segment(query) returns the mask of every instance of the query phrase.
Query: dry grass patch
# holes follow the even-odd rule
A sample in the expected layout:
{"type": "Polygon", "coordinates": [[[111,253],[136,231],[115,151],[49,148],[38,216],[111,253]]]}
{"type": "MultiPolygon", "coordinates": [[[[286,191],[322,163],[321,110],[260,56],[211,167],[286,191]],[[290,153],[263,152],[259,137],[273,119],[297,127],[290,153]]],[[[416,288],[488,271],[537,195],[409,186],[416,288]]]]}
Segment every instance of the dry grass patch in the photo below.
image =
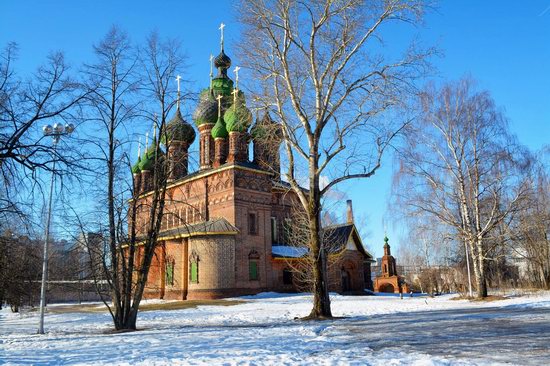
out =
{"type": "Polygon", "coordinates": [[[484,298],[471,297],[466,295],[460,295],[449,299],[452,300],[468,300],[474,302],[490,302],[504,300],[509,299],[509,297],[498,295],[490,295],[484,298]]]}
{"type": "Polygon", "coordinates": [[[165,310],[177,310],[182,309],[195,308],[200,305],[217,306],[231,306],[241,304],[246,302],[242,300],[227,300],[219,299],[217,300],[194,300],[174,301],[163,303],[141,304],[140,307],[140,311],[165,310]]]}
{"type": "MultiPolygon", "coordinates": [[[[191,300],[173,301],[158,303],[142,303],[140,306],[140,311],[169,310],[174,310],[195,308],[200,305],[217,306],[232,306],[244,303],[246,302],[243,300],[227,300],[220,299],[216,300],[191,300]]],[[[65,305],[49,307],[48,310],[49,313],[72,313],[76,312],[95,313],[107,312],[107,308],[103,305],[91,304],[76,304],[72,305],[65,305]]]]}

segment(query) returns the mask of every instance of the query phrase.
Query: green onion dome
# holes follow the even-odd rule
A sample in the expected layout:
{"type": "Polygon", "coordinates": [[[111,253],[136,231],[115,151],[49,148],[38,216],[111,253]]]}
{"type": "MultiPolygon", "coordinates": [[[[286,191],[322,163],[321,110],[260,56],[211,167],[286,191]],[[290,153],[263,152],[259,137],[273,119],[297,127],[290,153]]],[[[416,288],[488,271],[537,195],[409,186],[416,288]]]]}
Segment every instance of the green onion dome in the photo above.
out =
{"type": "MultiPolygon", "coordinates": [[[[181,141],[185,142],[189,145],[191,145],[195,139],[196,135],[195,131],[191,125],[183,119],[179,108],[178,106],[176,113],[172,119],[167,123],[166,128],[166,135],[161,138],[164,140],[165,137],[167,137],[169,141],[181,141]]],[[[161,142],[165,143],[165,141],[161,142]]]]}
{"type": "Polygon", "coordinates": [[[227,109],[224,115],[224,119],[228,132],[245,132],[251,124],[252,120],[252,114],[248,108],[242,102],[236,101],[238,102],[227,109]]]}
{"type": "MultiPolygon", "coordinates": [[[[155,145],[156,147],[156,141],[154,141],[152,145],[147,150],[143,156],[140,163],[139,164],[139,169],[142,171],[149,171],[153,169],[155,161],[155,156],[156,150],[155,145]]],[[[164,154],[160,149],[159,154],[158,161],[161,161],[164,155],[164,154]]]]}
{"type": "Polygon", "coordinates": [[[141,161],[141,157],[138,157],[138,159],[136,163],[132,166],[131,170],[132,174],[139,174],[141,171],[139,167],[139,165],[141,161]]]}
{"type": "Polygon", "coordinates": [[[204,91],[201,93],[199,103],[194,113],[193,118],[197,126],[204,124],[215,124],[217,120],[218,112],[218,105],[211,92],[207,88],[206,93],[204,91]]]}
{"type": "Polygon", "coordinates": [[[222,118],[223,117],[219,117],[215,125],[212,129],[211,133],[213,138],[227,138],[228,134],[225,124],[222,118]]]}

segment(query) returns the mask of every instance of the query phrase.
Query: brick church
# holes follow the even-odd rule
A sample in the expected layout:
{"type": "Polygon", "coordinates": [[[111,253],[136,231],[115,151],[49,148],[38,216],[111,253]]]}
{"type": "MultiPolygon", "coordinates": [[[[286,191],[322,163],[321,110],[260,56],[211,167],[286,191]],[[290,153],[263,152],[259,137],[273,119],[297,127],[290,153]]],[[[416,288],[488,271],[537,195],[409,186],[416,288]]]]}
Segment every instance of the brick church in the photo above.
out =
{"type": "MultiPolygon", "coordinates": [[[[299,202],[287,183],[280,179],[279,148],[258,137],[268,135],[277,137],[280,126],[266,112],[253,123],[253,115],[246,106],[244,93],[238,89],[238,73],[235,84],[227,73],[232,61],[224,52],[222,40],[221,53],[212,60],[218,75],[214,77],[211,64],[210,86],[202,91],[193,117],[195,128],[183,119],[178,102],[175,114],[166,127],[169,144],[162,162],[167,164],[169,177],[163,221],[155,255],[149,274],[145,296],[149,298],[178,299],[205,299],[252,294],[265,291],[289,292],[298,290],[297,280],[289,263],[302,260],[308,249],[289,246],[287,235],[293,210],[299,202]],[[199,137],[199,170],[189,173],[188,168],[188,149],[196,137],[195,126],[199,137]]],[[[362,293],[366,287],[372,289],[370,266],[373,258],[364,248],[353,222],[350,201],[346,224],[325,227],[323,237],[330,242],[331,254],[338,262],[330,267],[329,279],[330,290],[345,293],[362,293]]],[[[154,146],[147,147],[132,169],[135,185],[140,191],[140,200],[146,200],[151,193],[151,173],[154,163],[154,146]]]]}

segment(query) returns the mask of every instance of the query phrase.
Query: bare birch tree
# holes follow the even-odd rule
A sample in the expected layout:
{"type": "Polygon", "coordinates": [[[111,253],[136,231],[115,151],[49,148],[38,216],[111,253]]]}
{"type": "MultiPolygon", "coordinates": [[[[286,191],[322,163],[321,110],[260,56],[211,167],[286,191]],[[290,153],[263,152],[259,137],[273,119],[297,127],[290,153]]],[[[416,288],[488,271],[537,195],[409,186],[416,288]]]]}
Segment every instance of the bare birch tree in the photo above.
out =
{"type": "Polygon", "coordinates": [[[313,259],[313,308],[308,318],[317,319],[332,316],[326,277],[327,261],[326,248],[322,247],[321,228],[322,197],[338,184],[353,179],[370,177],[379,169],[383,154],[404,123],[404,118],[396,118],[391,125],[382,119],[390,112],[403,105],[413,89],[413,82],[427,70],[426,58],[432,51],[419,51],[413,44],[395,59],[382,52],[381,45],[385,35],[384,28],[393,23],[418,24],[422,19],[425,3],[421,1],[366,1],[360,0],[338,1],[244,0],[240,4],[241,19],[244,24],[244,39],[241,44],[244,61],[258,81],[258,104],[272,110],[283,128],[283,148],[286,152],[286,173],[284,177],[292,186],[307,214],[308,224],[308,245],[313,259]],[[326,175],[328,183],[321,188],[320,177],[326,175]],[[305,183],[306,191],[300,186],[305,183]]]}
{"type": "Polygon", "coordinates": [[[420,123],[409,126],[405,144],[399,155],[400,169],[397,174],[396,197],[411,216],[427,215],[448,226],[459,241],[465,240],[472,257],[478,297],[487,297],[486,265],[501,240],[488,240],[496,238],[495,229],[505,222],[512,220],[522,207],[528,191],[523,175],[527,166],[524,152],[509,132],[503,114],[497,110],[493,100],[487,92],[475,92],[471,80],[465,79],[455,83],[450,83],[439,89],[430,86],[421,97],[423,113],[420,123]]]}

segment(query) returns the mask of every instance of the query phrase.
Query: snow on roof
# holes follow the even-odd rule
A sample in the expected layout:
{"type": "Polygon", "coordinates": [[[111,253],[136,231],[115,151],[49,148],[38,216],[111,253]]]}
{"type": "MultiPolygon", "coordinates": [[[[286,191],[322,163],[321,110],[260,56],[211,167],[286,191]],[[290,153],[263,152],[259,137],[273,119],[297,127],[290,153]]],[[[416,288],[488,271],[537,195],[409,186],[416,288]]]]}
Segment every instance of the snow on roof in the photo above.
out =
{"type": "Polygon", "coordinates": [[[308,248],[300,247],[288,246],[284,246],[280,245],[282,246],[272,246],[272,256],[274,257],[285,258],[298,258],[302,257],[306,255],[308,251],[308,248]]]}

